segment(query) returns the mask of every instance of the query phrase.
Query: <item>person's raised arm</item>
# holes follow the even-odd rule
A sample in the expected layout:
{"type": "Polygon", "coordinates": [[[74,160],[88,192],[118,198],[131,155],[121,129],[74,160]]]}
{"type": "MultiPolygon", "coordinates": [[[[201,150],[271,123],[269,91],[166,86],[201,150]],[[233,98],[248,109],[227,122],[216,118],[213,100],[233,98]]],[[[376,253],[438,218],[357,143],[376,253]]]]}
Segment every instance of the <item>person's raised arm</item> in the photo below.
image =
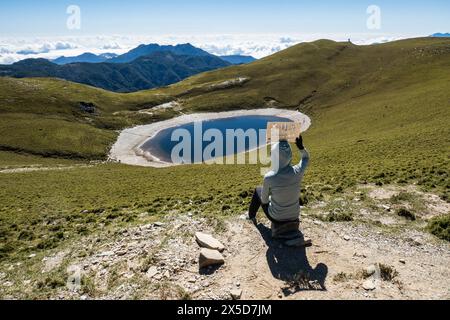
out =
{"type": "Polygon", "coordinates": [[[301,158],[299,164],[294,167],[295,172],[302,177],[303,176],[305,171],[309,164],[310,157],[308,152],[304,146],[303,141],[303,137],[300,135],[296,140],[296,145],[300,151],[301,155],[301,158]]]}

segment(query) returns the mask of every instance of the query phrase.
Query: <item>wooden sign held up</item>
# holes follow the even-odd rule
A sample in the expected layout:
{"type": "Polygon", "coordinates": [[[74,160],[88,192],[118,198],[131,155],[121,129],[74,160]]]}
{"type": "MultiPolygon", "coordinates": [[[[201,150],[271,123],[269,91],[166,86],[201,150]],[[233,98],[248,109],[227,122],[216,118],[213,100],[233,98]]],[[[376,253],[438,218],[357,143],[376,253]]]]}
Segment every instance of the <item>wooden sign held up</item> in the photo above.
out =
{"type": "Polygon", "coordinates": [[[268,144],[272,143],[272,134],[275,129],[278,130],[278,141],[282,141],[295,142],[297,137],[301,134],[301,124],[298,122],[268,122],[267,129],[266,140],[268,144]]]}

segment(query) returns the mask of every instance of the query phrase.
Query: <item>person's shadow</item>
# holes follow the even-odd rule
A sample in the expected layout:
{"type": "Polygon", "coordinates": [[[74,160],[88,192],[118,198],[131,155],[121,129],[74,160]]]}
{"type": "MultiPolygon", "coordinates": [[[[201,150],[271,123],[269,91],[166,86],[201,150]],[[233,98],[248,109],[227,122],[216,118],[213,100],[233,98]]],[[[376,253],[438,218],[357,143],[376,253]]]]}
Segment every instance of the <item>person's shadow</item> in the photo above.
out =
{"type": "Polygon", "coordinates": [[[290,247],[283,245],[283,241],[272,238],[271,229],[267,227],[260,222],[257,227],[268,247],[266,255],[269,267],[273,276],[277,279],[284,281],[287,285],[282,289],[285,297],[300,291],[315,290],[326,291],[325,282],[328,272],[328,268],[324,263],[320,263],[313,269],[310,265],[306,253],[306,247],[290,247]]]}

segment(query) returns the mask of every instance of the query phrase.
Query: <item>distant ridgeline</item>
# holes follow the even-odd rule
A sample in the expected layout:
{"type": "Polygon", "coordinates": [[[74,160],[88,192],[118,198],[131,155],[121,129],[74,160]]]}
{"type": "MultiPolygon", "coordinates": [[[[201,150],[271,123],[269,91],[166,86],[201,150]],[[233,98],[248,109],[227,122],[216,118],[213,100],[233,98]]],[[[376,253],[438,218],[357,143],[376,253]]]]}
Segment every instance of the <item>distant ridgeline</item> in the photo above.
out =
{"type": "Polygon", "coordinates": [[[229,56],[222,58],[188,44],[173,46],[160,46],[156,44],[140,45],[140,46],[122,55],[117,55],[110,53],[98,55],[87,53],[74,57],[61,57],[52,61],[44,59],[26,59],[10,65],[0,65],[0,76],[6,76],[18,78],[31,77],[53,77],[89,85],[116,92],[131,92],[169,85],[196,74],[229,66],[233,64],[241,64],[251,62],[255,58],[244,56],[229,56]]]}
{"type": "Polygon", "coordinates": [[[433,37],[440,37],[438,38],[450,37],[450,33],[436,33],[430,36],[433,37]]]}

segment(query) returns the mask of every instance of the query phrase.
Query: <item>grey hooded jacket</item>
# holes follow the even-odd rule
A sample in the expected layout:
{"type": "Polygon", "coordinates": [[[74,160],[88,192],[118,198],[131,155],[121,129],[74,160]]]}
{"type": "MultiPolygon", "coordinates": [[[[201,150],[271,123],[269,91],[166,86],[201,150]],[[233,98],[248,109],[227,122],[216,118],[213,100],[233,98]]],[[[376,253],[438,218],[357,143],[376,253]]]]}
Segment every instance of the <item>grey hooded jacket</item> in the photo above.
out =
{"type": "Polygon", "coordinates": [[[299,199],[301,184],[305,171],[309,163],[309,153],[305,150],[301,150],[301,162],[297,165],[291,167],[292,155],[292,151],[288,142],[283,141],[273,145],[271,154],[272,162],[272,171],[265,175],[261,199],[262,204],[269,204],[269,213],[272,218],[277,221],[293,221],[299,219],[300,213],[300,208],[299,199]]]}

